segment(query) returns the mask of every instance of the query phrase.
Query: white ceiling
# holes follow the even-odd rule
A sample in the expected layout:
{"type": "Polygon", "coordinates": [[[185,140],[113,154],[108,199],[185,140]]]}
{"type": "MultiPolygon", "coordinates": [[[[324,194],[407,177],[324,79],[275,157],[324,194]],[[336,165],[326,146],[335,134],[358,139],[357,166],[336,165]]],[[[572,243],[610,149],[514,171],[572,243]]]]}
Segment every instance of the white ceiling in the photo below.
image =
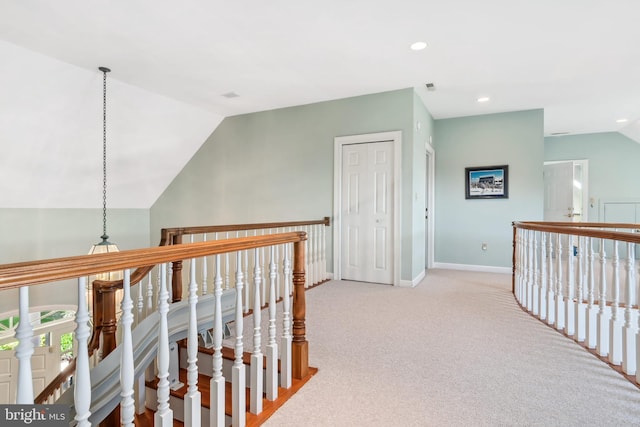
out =
{"type": "Polygon", "coordinates": [[[6,1],[0,2],[0,145],[4,154],[0,162],[0,207],[100,207],[102,194],[94,189],[101,183],[101,74],[96,67],[107,66],[114,70],[109,75],[109,207],[149,207],[225,116],[415,86],[435,119],[544,107],[546,135],[558,132],[584,133],[618,131],[635,136],[640,112],[640,58],[638,54],[640,1],[632,0],[544,0],[523,2],[514,0],[382,1],[363,0],[308,2],[283,1],[143,0],[101,2],[81,0],[52,1],[48,0],[6,1]],[[415,41],[427,41],[427,49],[416,52],[408,48],[415,41]],[[476,103],[478,96],[491,96],[490,103],[476,103]],[[437,91],[427,92],[423,86],[434,82],[437,91]],[[240,95],[234,99],[221,96],[231,91],[240,95]],[[628,118],[627,124],[615,123],[618,118],[628,118]],[[136,186],[137,196],[127,189],[136,186]]]}

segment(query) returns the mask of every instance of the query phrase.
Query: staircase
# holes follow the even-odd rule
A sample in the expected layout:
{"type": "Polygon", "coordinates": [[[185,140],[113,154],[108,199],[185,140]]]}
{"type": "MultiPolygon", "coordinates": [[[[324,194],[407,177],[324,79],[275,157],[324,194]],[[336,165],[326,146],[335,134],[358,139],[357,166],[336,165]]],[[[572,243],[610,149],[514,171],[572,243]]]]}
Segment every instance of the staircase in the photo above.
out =
{"type": "MultiPolygon", "coordinates": [[[[325,256],[325,219],[319,221],[164,229],[160,247],[0,266],[0,290],[19,288],[19,316],[28,318],[30,286],[37,285],[55,286],[61,280],[76,279],[78,308],[75,319],[77,352],[72,375],[74,387],[66,390],[59,384],[52,384],[44,401],[69,406],[71,424],[86,427],[92,425],[151,425],[166,427],[173,425],[237,426],[260,425],[318,371],[308,366],[309,355],[305,319],[305,288],[327,280],[325,256]],[[106,271],[122,271],[122,279],[113,281],[93,280],[89,289],[87,278],[106,271]],[[181,242],[184,235],[190,235],[191,244],[181,242]],[[183,290],[182,282],[188,275],[188,285],[183,290]],[[121,314],[116,318],[117,305],[121,314]]],[[[31,357],[33,350],[33,331],[28,322],[21,322],[15,334],[19,343],[16,352],[19,370],[16,404],[33,404],[31,357]]]]}
{"type": "MultiPolygon", "coordinates": [[[[294,394],[317,372],[317,368],[310,368],[310,374],[302,380],[292,379],[292,385],[289,389],[278,387],[278,399],[271,401],[267,400],[266,394],[263,394],[263,411],[258,415],[250,413],[249,406],[250,399],[249,388],[246,388],[246,425],[250,427],[261,425],[265,421],[294,394]]],[[[211,379],[209,375],[213,361],[213,349],[200,346],[198,350],[198,387],[201,394],[201,415],[202,427],[210,427],[210,415],[209,411],[210,391],[209,386],[211,379]]],[[[174,425],[184,425],[184,398],[187,392],[187,356],[186,341],[179,341],[179,387],[173,387],[170,392],[170,405],[173,409],[174,425]]],[[[145,412],[136,417],[136,426],[153,426],[153,414],[157,406],[157,395],[158,379],[154,378],[145,382],[145,412]]],[[[231,371],[234,360],[234,350],[224,346],[222,350],[223,362],[223,374],[225,378],[231,378],[231,371]]],[[[226,425],[232,426],[232,385],[228,380],[225,384],[225,403],[226,425]]],[[[243,358],[246,368],[246,377],[250,378],[251,353],[243,352],[243,358]]]]}

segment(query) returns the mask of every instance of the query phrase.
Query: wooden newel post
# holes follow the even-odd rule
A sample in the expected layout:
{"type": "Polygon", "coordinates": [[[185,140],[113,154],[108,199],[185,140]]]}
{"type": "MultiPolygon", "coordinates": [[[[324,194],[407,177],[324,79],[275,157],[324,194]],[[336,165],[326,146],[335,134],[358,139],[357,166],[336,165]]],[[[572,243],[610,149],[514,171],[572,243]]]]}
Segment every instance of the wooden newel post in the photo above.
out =
{"type": "Polygon", "coordinates": [[[102,358],[103,358],[110,354],[117,346],[116,334],[117,330],[116,305],[116,292],[117,288],[112,287],[99,288],[98,292],[102,295],[99,298],[102,304],[101,310],[102,320],[101,326],[103,343],[102,341],[102,358]]]}
{"type": "Polygon", "coordinates": [[[305,286],[305,248],[304,241],[293,243],[294,254],[293,271],[293,323],[292,354],[292,376],[296,379],[303,379],[309,374],[309,358],[308,343],[305,336],[306,332],[305,319],[306,313],[305,286]]]}
{"type": "MultiPolygon", "coordinates": [[[[182,260],[178,261],[174,261],[172,264],[172,284],[171,282],[172,290],[171,294],[172,298],[172,303],[181,301],[182,295],[182,260]]],[[[173,236],[172,243],[173,245],[182,244],[182,233],[177,235],[173,236]]]]}

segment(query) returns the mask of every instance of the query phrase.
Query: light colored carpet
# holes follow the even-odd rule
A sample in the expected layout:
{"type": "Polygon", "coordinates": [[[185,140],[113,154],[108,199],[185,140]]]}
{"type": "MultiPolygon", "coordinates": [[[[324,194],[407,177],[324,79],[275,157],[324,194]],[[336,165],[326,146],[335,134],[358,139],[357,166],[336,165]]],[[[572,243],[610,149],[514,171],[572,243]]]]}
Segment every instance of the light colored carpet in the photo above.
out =
{"type": "Polygon", "coordinates": [[[320,371],[264,425],[269,427],[284,426],[619,426],[640,425],[640,390],[577,344],[522,311],[511,294],[511,275],[441,270],[430,270],[426,278],[414,289],[345,281],[332,281],[307,292],[307,331],[311,364],[320,371]]]}

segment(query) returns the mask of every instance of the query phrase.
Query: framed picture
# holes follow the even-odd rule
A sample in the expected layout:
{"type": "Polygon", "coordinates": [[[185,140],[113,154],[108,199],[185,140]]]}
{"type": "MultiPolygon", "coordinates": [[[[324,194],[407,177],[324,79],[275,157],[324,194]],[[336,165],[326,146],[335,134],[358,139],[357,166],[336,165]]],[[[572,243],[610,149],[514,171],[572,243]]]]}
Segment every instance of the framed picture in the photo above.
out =
{"type": "Polygon", "coordinates": [[[468,199],[508,198],[508,165],[503,165],[499,166],[475,167],[469,167],[465,168],[465,198],[468,199]]]}

